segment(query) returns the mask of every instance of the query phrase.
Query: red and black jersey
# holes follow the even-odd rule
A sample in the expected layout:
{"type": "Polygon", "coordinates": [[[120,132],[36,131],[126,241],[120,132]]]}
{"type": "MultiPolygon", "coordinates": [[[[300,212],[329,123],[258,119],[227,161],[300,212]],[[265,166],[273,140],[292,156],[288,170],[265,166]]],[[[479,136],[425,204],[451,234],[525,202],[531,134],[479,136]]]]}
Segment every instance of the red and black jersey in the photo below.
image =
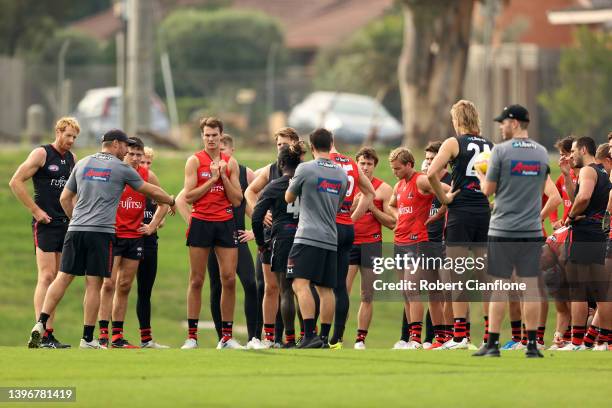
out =
{"type": "MultiPolygon", "coordinates": [[[[115,229],[117,238],[137,238],[142,237],[142,233],[137,231],[143,223],[145,214],[146,204],[146,196],[138,192],[128,185],[126,185],[117,208],[116,221],[115,229]]],[[[136,170],[145,182],[148,182],[149,176],[149,172],[147,168],[139,166],[136,170]]]]}
{"type": "MultiPolygon", "coordinates": [[[[597,180],[588,204],[586,208],[582,213],[586,218],[580,220],[573,223],[573,228],[591,225],[601,225],[606,213],[610,190],[612,186],[609,180],[609,176],[601,164],[592,163],[588,166],[595,170],[597,174],[597,180]]],[[[577,182],[575,192],[576,197],[579,194],[580,184],[577,182]]]]}
{"type": "MultiPolygon", "coordinates": [[[[354,244],[373,243],[382,241],[382,237],[381,224],[371,211],[367,210],[365,214],[354,223],[354,232],[355,236],[354,240],[354,244]]],[[[383,180],[373,177],[372,182],[375,192],[383,184],[383,180]]],[[[383,211],[383,200],[378,199],[374,199],[373,202],[377,209],[383,211]]]]}
{"type": "Polygon", "coordinates": [[[412,244],[429,240],[427,228],[424,224],[428,219],[434,195],[420,193],[417,186],[417,179],[422,173],[416,171],[409,180],[403,179],[397,184],[396,193],[396,203],[398,215],[395,232],[395,244],[412,244]]]}
{"type": "Polygon", "coordinates": [[[344,170],[348,178],[348,182],[346,194],[340,209],[337,214],[336,221],[339,224],[352,225],[353,223],[351,216],[351,208],[356,192],[356,187],[359,183],[359,171],[357,165],[354,160],[346,156],[336,152],[330,154],[330,159],[344,170]]]}
{"type": "MultiPolygon", "coordinates": [[[[233,218],[233,207],[226,195],[222,179],[220,177],[213,186],[203,195],[193,203],[192,216],[198,219],[206,221],[226,221],[233,218]]],[[[212,177],[210,165],[213,161],[209,154],[204,150],[195,154],[199,161],[199,166],[197,170],[197,186],[199,187],[208,181],[212,177]]],[[[220,153],[220,159],[229,163],[230,157],[220,153]]],[[[228,177],[230,174],[229,165],[226,170],[228,177]]]]}
{"type": "Polygon", "coordinates": [[[46,157],[44,165],[38,169],[32,178],[34,190],[34,202],[52,218],[50,225],[59,224],[65,224],[68,220],[60,203],[59,199],[65,185],[75,165],[73,154],[69,151],[62,155],[61,153],[54,148],[52,144],[41,146],[46,151],[46,157]]]}
{"type": "Polygon", "coordinates": [[[470,135],[466,135],[456,136],[459,147],[459,154],[450,162],[452,170],[451,173],[453,191],[460,190],[460,191],[448,208],[453,208],[466,207],[474,209],[481,209],[489,211],[489,201],[481,191],[480,183],[478,179],[474,168],[478,155],[482,152],[490,152],[494,146],[490,141],[480,136],[470,135]]]}

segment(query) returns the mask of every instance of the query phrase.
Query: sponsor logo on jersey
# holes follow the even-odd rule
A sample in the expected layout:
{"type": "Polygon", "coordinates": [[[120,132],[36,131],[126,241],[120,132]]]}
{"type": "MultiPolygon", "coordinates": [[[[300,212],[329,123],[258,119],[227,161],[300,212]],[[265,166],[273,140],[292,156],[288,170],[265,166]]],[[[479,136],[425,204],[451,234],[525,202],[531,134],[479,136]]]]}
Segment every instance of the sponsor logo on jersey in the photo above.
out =
{"type": "Polygon", "coordinates": [[[342,182],[339,180],[325,178],[319,177],[317,184],[317,191],[331,194],[338,195],[342,187],[342,182]]]}
{"type": "Polygon", "coordinates": [[[86,180],[105,182],[109,182],[112,170],[109,168],[101,168],[85,167],[83,174],[83,179],[86,180]]]}
{"type": "Polygon", "coordinates": [[[135,201],[132,197],[128,197],[124,200],[120,200],[120,207],[126,210],[135,209],[142,209],[143,205],[141,201],[135,201]]]}
{"type": "Polygon", "coordinates": [[[475,182],[473,181],[466,185],[466,189],[480,192],[480,186],[479,182],[475,182]]]}
{"type": "Polygon", "coordinates": [[[336,162],[343,163],[349,163],[350,161],[350,159],[345,157],[337,156],[336,155],[335,160],[336,162]]]}
{"type": "Polygon", "coordinates": [[[152,219],[154,214],[153,211],[147,210],[145,210],[144,214],[144,218],[145,220],[149,220],[152,219]]]}
{"type": "Polygon", "coordinates": [[[50,184],[51,186],[63,188],[67,182],[67,181],[64,176],[63,176],[58,179],[52,179],[50,180],[50,184]]]}
{"type": "Polygon", "coordinates": [[[413,207],[411,206],[401,206],[398,208],[398,212],[400,215],[411,214],[413,213],[413,207]]]}
{"type": "Polygon", "coordinates": [[[511,176],[536,176],[540,174],[541,170],[541,162],[537,161],[531,161],[511,160],[511,176]]]}
{"type": "Polygon", "coordinates": [[[200,177],[205,178],[211,178],[211,173],[209,172],[203,171],[200,173],[200,177]]]}
{"type": "Polygon", "coordinates": [[[512,147],[515,148],[523,148],[534,149],[537,147],[533,142],[527,141],[515,141],[513,142],[512,143],[512,147]]]}
{"type": "Polygon", "coordinates": [[[338,168],[338,165],[330,161],[324,160],[320,160],[316,162],[318,166],[328,168],[338,168]]]}
{"type": "Polygon", "coordinates": [[[213,185],[210,189],[209,191],[212,192],[224,192],[224,187],[221,183],[221,185],[213,185]]]}
{"type": "Polygon", "coordinates": [[[59,170],[59,166],[55,165],[56,164],[52,164],[48,166],[48,170],[54,172],[60,171],[59,170]]]}

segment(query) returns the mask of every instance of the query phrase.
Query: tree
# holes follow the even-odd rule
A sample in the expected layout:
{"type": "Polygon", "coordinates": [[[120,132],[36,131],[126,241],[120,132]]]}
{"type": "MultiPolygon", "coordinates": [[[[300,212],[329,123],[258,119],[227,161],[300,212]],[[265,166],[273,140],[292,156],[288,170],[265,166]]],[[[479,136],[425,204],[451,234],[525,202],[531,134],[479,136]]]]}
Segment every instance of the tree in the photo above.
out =
{"type": "Polygon", "coordinates": [[[319,54],[315,63],[316,69],[315,85],[317,89],[352,92],[373,95],[380,101],[384,99],[388,92],[397,88],[397,60],[402,48],[403,19],[400,13],[393,13],[371,23],[357,32],[343,46],[326,49],[319,54]]]}
{"type": "Polygon", "coordinates": [[[398,67],[398,75],[402,100],[402,108],[405,131],[404,144],[411,147],[423,146],[429,138],[443,138],[451,134],[451,123],[449,113],[450,106],[460,98],[462,91],[465,74],[472,27],[472,16],[475,0],[401,0],[404,19],[404,41],[398,67]]]}
{"type": "Polygon", "coordinates": [[[560,86],[553,91],[544,93],[539,96],[539,101],[549,114],[551,122],[562,134],[588,135],[597,139],[606,134],[612,129],[612,110],[610,106],[610,95],[612,95],[612,51],[612,35],[608,33],[597,33],[584,28],[576,31],[575,36],[575,46],[562,51],[559,67],[559,80],[560,86]]]}
{"type": "Polygon", "coordinates": [[[168,50],[173,63],[177,68],[204,69],[224,71],[247,69],[265,69],[268,53],[272,44],[283,44],[283,34],[279,23],[271,17],[259,12],[241,10],[223,9],[212,11],[204,11],[192,9],[173,12],[161,24],[161,38],[168,50]]]}
{"type": "Polygon", "coordinates": [[[78,31],[66,30],[59,30],[45,43],[38,57],[40,61],[45,64],[52,65],[57,64],[60,50],[65,41],[70,41],[66,56],[66,65],[83,65],[103,62],[103,50],[100,43],[94,38],[78,31]]]}

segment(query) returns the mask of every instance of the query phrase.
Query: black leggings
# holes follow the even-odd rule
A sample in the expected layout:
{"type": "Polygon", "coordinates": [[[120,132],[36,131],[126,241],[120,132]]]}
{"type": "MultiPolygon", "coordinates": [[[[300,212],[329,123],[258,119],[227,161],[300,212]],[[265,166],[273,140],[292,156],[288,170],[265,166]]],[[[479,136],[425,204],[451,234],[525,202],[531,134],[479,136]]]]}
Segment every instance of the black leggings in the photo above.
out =
{"type": "MultiPolygon", "coordinates": [[[[261,320],[261,310],[258,306],[260,303],[258,294],[253,260],[247,243],[240,243],[238,247],[238,260],[237,273],[244,290],[244,309],[249,340],[262,330],[257,331],[258,322],[261,320]]],[[[220,305],[222,288],[220,277],[218,262],[212,247],[208,259],[208,270],[210,278],[210,300],[211,312],[219,340],[222,336],[221,331],[221,309],[220,305]]]]}
{"type": "Polygon", "coordinates": [[[140,261],[137,274],[137,283],[138,293],[136,309],[140,327],[142,329],[151,328],[151,295],[157,272],[158,254],[158,250],[157,246],[153,247],[144,246],[144,258],[140,261]]]}
{"type": "Polygon", "coordinates": [[[350,253],[354,239],[354,230],[352,225],[345,225],[337,224],[338,229],[337,266],[337,284],[334,289],[335,299],[334,333],[330,341],[331,345],[342,340],[349,311],[349,296],[346,284],[350,258],[350,253]]]}

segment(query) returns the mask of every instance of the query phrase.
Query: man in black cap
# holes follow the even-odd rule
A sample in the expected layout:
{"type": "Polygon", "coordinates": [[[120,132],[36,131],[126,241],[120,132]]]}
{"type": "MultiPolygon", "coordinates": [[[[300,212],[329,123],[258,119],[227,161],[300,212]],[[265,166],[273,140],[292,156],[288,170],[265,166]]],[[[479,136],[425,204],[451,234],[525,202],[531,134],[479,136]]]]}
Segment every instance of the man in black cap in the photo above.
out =
{"type": "Polygon", "coordinates": [[[84,324],[83,337],[80,343],[80,348],[100,348],[98,341],[93,338],[93,334],[100,301],[100,291],[104,278],[111,277],[112,253],[115,230],[115,217],[120,198],[126,185],[162,204],[175,205],[175,200],[160,188],[144,181],[134,169],[122,161],[127,152],[128,138],[123,131],[116,129],[108,131],[102,138],[102,151],[86,157],[77,163],[60,197],[60,203],[70,221],[63,248],[58,275],[47,291],[38,321],[33,327],[28,345],[31,348],[38,348],[48,320],[75,276],[86,276],[86,294],[84,302],[84,324]],[[76,197],[76,205],[73,204],[76,197]]]}
{"type": "Polygon", "coordinates": [[[539,263],[543,240],[542,221],[563,202],[549,175],[548,152],[543,146],[529,138],[527,130],[529,119],[528,111],[520,105],[510,105],[494,120],[500,123],[500,129],[504,141],[493,148],[488,164],[486,175],[475,165],[482,192],[487,196],[495,195],[495,202],[489,226],[487,251],[488,255],[488,271],[490,282],[495,283],[489,307],[489,339],[474,356],[500,357],[499,346],[500,327],[503,319],[509,291],[502,289],[510,284],[513,272],[516,274],[516,282],[522,285],[523,309],[528,338],[526,357],[544,357],[537,348],[536,331],[539,318],[539,263]],[[542,208],[542,192],[548,197],[546,205],[542,208]]]}

